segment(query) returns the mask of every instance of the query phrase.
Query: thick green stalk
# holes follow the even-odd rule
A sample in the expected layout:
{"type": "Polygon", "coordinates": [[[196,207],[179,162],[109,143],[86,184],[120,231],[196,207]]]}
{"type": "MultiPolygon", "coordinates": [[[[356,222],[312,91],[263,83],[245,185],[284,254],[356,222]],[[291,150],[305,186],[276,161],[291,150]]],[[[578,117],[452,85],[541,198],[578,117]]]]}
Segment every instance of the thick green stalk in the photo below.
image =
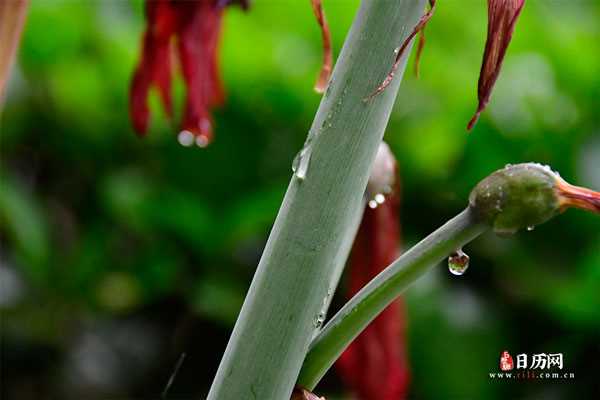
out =
{"type": "Polygon", "coordinates": [[[343,351],[367,326],[379,314],[405,289],[431,268],[446,258],[454,251],[475,238],[488,229],[489,225],[482,224],[469,207],[409,250],[378,275],[354,296],[326,325],[313,342],[303,365],[298,382],[302,386],[312,390],[343,351]]]}
{"type": "Polygon", "coordinates": [[[362,198],[377,149],[385,130],[406,62],[406,56],[391,85],[382,94],[367,102],[363,101],[385,78],[395,58],[394,49],[410,32],[423,12],[426,0],[363,0],[338,60],[328,89],[320,105],[268,241],[209,394],[208,399],[239,400],[249,399],[272,400],[289,399],[311,340],[321,324],[350,249],[363,209],[362,198]]]}

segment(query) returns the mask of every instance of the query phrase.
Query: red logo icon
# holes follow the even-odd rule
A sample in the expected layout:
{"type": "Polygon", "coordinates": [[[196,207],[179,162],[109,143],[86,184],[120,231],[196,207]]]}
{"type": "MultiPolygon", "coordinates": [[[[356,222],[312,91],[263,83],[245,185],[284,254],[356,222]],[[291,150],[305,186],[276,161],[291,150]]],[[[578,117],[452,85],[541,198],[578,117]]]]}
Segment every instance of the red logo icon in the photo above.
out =
{"type": "Polygon", "coordinates": [[[509,351],[503,351],[501,355],[499,364],[502,371],[507,371],[512,370],[514,366],[512,356],[507,352],[509,351]]]}

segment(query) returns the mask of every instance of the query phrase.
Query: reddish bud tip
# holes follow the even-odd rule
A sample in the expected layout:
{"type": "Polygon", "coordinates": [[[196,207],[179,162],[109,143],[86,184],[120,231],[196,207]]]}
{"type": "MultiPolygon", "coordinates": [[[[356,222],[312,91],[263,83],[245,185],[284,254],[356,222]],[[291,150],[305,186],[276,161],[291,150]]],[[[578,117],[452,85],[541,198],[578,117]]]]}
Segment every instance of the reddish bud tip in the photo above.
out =
{"type": "Polygon", "coordinates": [[[559,204],[562,209],[573,207],[594,212],[600,215],[600,193],[589,189],[572,185],[561,179],[558,179],[557,188],[559,199],[559,204]]]}

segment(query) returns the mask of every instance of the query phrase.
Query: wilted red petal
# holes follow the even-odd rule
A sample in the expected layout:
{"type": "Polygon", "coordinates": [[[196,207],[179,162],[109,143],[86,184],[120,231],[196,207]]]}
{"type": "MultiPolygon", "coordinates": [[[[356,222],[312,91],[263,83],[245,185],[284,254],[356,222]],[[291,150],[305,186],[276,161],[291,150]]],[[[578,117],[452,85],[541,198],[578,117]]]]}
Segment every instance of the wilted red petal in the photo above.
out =
{"type": "Polygon", "coordinates": [[[142,135],[146,133],[149,117],[148,96],[150,87],[153,83],[157,84],[164,105],[169,115],[171,115],[172,104],[170,90],[171,80],[170,61],[170,44],[176,22],[176,16],[169,0],[160,0],[146,3],[147,30],[144,34],[142,56],[133,78],[130,90],[130,112],[134,128],[138,134],[142,135]]]}
{"type": "Polygon", "coordinates": [[[488,0],[488,30],[484,54],[478,84],[478,106],[474,115],[468,124],[467,129],[471,130],[477,121],[481,113],[488,104],[493,87],[499,75],[504,57],[512,36],[514,30],[515,24],[524,4],[524,0],[488,0]]]}
{"type": "Polygon", "coordinates": [[[209,2],[188,2],[179,4],[180,25],[178,31],[179,39],[178,46],[183,76],[187,88],[185,108],[182,127],[201,139],[204,146],[212,140],[212,124],[209,112],[209,106],[218,100],[222,96],[216,68],[216,44],[220,28],[220,21],[223,9],[215,7],[209,2]]]}
{"type": "Polygon", "coordinates": [[[163,105],[168,116],[172,118],[173,111],[171,91],[172,73],[172,64],[171,60],[172,56],[172,49],[170,45],[170,40],[166,44],[162,45],[155,50],[155,56],[160,59],[165,61],[161,63],[156,63],[154,71],[154,80],[156,83],[163,105]]]}
{"type": "MultiPolygon", "coordinates": [[[[400,400],[406,397],[409,380],[409,375],[404,344],[404,315],[402,302],[398,300],[392,303],[362,332],[344,352],[336,364],[342,378],[360,400],[400,400]]],[[[378,200],[367,207],[354,243],[349,264],[349,290],[348,297],[352,296],[374,277],[399,256],[400,226],[398,216],[399,196],[395,174],[389,175],[385,169],[390,167],[386,159],[379,163],[383,170],[378,172],[376,164],[370,180],[370,186],[376,188],[375,192],[368,195],[378,200]],[[382,204],[380,198],[375,195],[383,188],[391,189],[382,204]]],[[[392,171],[395,172],[395,161],[392,165],[392,171]]]]}
{"type": "Polygon", "coordinates": [[[400,64],[400,60],[411,41],[419,31],[422,31],[434,13],[436,2],[435,0],[429,0],[430,9],[422,16],[417,24],[398,49],[396,49],[396,55],[394,63],[389,73],[380,85],[373,92],[363,100],[367,101],[378,95],[386,89],[392,81],[397,70],[400,64]]]}
{"type": "Polygon", "coordinates": [[[172,79],[172,57],[178,57],[186,87],[186,99],[181,128],[184,133],[181,142],[188,145],[194,142],[204,148],[212,139],[212,121],[210,115],[210,107],[223,103],[223,93],[218,73],[218,49],[223,9],[226,5],[236,3],[246,10],[249,4],[247,0],[200,0],[196,1],[146,0],[147,29],[144,35],[142,56],[133,78],[130,92],[130,112],[135,130],[141,134],[145,133],[149,121],[148,94],[151,86],[156,85],[167,114],[172,115],[171,83],[172,79]],[[173,53],[175,42],[177,51],[173,53]]]}
{"type": "Polygon", "coordinates": [[[149,109],[147,103],[148,94],[151,81],[143,67],[138,67],[133,77],[130,90],[129,107],[130,115],[134,129],[139,135],[143,135],[146,133],[149,119],[149,109]]]}
{"type": "Polygon", "coordinates": [[[312,7],[318,23],[321,29],[323,46],[323,61],[320,73],[314,88],[319,93],[323,93],[325,90],[329,81],[332,72],[333,62],[333,56],[332,51],[331,36],[329,28],[322,6],[322,0],[311,0],[312,7]]]}

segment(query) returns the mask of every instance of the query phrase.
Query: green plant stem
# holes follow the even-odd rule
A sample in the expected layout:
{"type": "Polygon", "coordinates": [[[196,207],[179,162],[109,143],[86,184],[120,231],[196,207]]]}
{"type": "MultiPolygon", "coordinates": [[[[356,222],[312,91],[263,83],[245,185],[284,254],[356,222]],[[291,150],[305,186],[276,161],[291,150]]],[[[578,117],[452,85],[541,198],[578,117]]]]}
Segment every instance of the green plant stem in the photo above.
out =
{"type": "Polygon", "coordinates": [[[312,390],[345,349],[367,326],[379,314],[410,285],[431,268],[446,258],[454,251],[472,240],[488,229],[489,225],[481,224],[470,207],[469,207],[402,255],[358,292],[326,325],[312,343],[299,376],[298,384],[312,390]]]}
{"type": "Polygon", "coordinates": [[[322,100],[311,128],[297,172],[292,178],[207,399],[232,400],[258,399],[263,400],[280,400],[289,399],[310,343],[320,325],[338,281],[359,224],[363,206],[363,197],[372,164],[389,118],[406,62],[407,53],[391,85],[380,95],[368,102],[362,100],[386,78],[395,57],[394,49],[410,33],[425,8],[425,0],[363,0],[338,60],[328,89],[322,100]]]}

